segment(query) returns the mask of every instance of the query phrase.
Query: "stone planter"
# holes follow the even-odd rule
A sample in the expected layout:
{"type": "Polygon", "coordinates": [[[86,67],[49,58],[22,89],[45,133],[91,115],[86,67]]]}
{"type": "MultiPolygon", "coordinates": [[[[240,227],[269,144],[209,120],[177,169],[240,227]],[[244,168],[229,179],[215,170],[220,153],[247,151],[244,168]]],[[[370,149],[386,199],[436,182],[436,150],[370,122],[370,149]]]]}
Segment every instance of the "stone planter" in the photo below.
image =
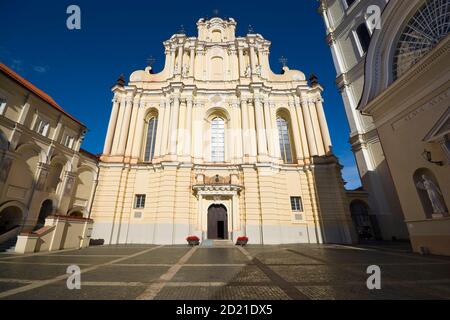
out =
{"type": "Polygon", "coordinates": [[[198,237],[194,236],[190,236],[186,238],[186,242],[187,241],[189,246],[193,247],[194,246],[198,246],[200,242],[200,239],[198,237]]]}
{"type": "Polygon", "coordinates": [[[189,241],[188,242],[189,246],[193,246],[191,247],[197,246],[199,245],[199,241],[197,240],[191,240],[189,241]]]}
{"type": "Polygon", "coordinates": [[[248,238],[244,237],[240,237],[242,238],[238,238],[236,244],[236,245],[243,246],[247,245],[248,241],[248,238]]]}

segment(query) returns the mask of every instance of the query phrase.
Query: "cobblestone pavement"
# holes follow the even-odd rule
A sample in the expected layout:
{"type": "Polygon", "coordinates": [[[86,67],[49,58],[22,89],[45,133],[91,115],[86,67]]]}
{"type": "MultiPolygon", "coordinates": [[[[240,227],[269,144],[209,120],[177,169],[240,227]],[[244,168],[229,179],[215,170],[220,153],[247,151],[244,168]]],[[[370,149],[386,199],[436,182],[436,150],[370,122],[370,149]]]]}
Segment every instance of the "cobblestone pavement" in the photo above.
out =
{"type": "Polygon", "coordinates": [[[228,300],[331,299],[450,299],[450,257],[420,256],[400,247],[376,246],[303,245],[224,247],[152,246],[137,245],[92,247],[87,249],[22,256],[6,254],[0,254],[0,299],[50,299],[54,300],[95,299],[121,300],[136,299],[228,300]],[[366,281],[369,276],[366,272],[368,265],[378,265],[381,269],[381,290],[367,290],[366,281]],[[69,265],[78,265],[81,269],[81,290],[68,290],[66,284],[68,275],[66,271],[69,265]]]}

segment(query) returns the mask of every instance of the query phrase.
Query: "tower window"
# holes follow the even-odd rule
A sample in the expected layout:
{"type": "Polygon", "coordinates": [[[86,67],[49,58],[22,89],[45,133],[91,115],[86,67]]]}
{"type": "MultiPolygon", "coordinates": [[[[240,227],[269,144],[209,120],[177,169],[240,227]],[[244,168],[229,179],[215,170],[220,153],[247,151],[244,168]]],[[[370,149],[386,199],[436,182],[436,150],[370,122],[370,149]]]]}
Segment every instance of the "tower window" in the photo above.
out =
{"type": "Polygon", "coordinates": [[[134,207],[136,209],[141,209],[145,208],[146,195],[138,194],[135,196],[135,200],[134,207]]]}
{"type": "Polygon", "coordinates": [[[357,1],[355,0],[344,0],[347,7],[348,8],[349,8],[357,1]]]}
{"type": "Polygon", "coordinates": [[[281,157],[285,164],[286,163],[293,163],[292,151],[291,146],[289,130],[287,121],[286,120],[282,118],[278,118],[277,121],[278,130],[279,136],[279,143],[280,147],[281,157]]]}
{"type": "Polygon", "coordinates": [[[5,111],[6,107],[6,101],[7,103],[6,99],[2,98],[0,98],[0,115],[3,115],[5,111]]]}
{"type": "Polygon", "coordinates": [[[146,145],[144,159],[145,162],[149,162],[153,160],[154,156],[155,149],[156,133],[158,122],[158,118],[154,117],[149,120],[148,125],[146,141],[146,145]]]}
{"type": "Polygon", "coordinates": [[[49,123],[48,121],[38,118],[37,122],[36,123],[35,131],[43,136],[47,136],[49,129],[50,124],[49,123]]]}
{"type": "Polygon", "coordinates": [[[356,31],[356,32],[358,39],[362,52],[362,54],[366,53],[369,47],[371,39],[371,36],[369,31],[365,23],[361,23],[363,24],[359,25],[356,31]]]}
{"type": "Polygon", "coordinates": [[[297,212],[303,212],[303,206],[301,197],[291,197],[291,210],[297,212]]]}
{"type": "Polygon", "coordinates": [[[217,117],[212,120],[211,131],[211,158],[212,162],[225,162],[225,121],[221,118],[217,117]]]}

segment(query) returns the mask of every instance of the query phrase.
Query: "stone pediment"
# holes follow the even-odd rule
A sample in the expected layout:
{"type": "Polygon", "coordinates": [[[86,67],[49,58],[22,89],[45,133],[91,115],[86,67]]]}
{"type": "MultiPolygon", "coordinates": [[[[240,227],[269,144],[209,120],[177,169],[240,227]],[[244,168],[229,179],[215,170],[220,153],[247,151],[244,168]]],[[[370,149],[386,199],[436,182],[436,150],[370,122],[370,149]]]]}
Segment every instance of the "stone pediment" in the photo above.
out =
{"type": "Polygon", "coordinates": [[[426,142],[434,142],[441,139],[448,134],[450,134],[450,106],[447,110],[441,117],[430,131],[425,137],[423,140],[426,142]]]}

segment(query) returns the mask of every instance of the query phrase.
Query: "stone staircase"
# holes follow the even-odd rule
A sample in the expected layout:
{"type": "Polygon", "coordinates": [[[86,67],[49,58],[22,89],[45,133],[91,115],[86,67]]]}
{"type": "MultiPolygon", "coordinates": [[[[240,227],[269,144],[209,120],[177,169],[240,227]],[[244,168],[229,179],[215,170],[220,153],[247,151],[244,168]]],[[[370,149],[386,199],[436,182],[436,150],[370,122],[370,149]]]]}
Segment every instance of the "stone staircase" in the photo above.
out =
{"type": "Polygon", "coordinates": [[[15,247],[18,239],[17,236],[16,236],[0,244],[0,253],[3,252],[3,253],[8,252],[6,253],[11,253],[15,252],[15,247]]]}
{"type": "Polygon", "coordinates": [[[206,247],[230,247],[234,246],[234,244],[232,240],[204,240],[201,242],[201,246],[206,247]]]}

